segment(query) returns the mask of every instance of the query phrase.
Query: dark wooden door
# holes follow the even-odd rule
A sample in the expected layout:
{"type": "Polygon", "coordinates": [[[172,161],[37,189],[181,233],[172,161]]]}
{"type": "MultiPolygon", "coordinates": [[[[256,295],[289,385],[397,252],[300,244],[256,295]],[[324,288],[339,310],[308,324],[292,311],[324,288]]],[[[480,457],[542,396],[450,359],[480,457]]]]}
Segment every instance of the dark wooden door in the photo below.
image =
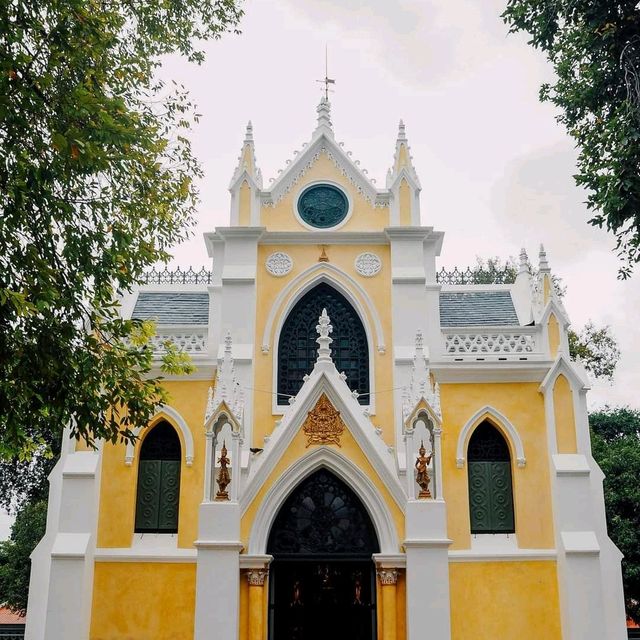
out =
{"type": "Polygon", "coordinates": [[[275,560],[270,569],[270,640],[375,640],[376,614],[374,570],[372,560],[355,561],[339,560],[275,560]]]}

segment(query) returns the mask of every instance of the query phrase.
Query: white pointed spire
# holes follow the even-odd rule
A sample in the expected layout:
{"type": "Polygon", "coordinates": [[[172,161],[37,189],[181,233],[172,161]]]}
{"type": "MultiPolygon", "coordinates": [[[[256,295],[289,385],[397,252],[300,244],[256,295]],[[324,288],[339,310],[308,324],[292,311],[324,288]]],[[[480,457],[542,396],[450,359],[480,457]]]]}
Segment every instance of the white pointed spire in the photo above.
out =
{"type": "Polygon", "coordinates": [[[525,248],[522,248],[519,255],[519,273],[530,273],[529,262],[528,256],[525,248]]]}
{"type": "Polygon", "coordinates": [[[403,394],[403,420],[406,420],[416,408],[422,400],[426,401],[437,416],[441,418],[440,400],[439,393],[439,386],[432,383],[431,373],[428,364],[428,359],[424,352],[424,340],[422,330],[418,328],[415,338],[415,348],[412,368],[410,385],[406,388],[403,394]]]}
{"type": "Polygon", "coordinates": [[[224,349],[223,358],[218,362],[215,383],[215,387],[209,389],[207,406],[205,414],[205,423],[215,413],[223,401],[241,425],[242,423],[244,401],[244,395],[242,389],[236,376],[232,352],[232,341],[231,332],[227,331],[224,340],[224,349]]]}
{"type": "Polygon", "coordinates": [[[539,270],[541,271],[550,272],[550,269],[545,249],[541,243],[539,253],[539,270]]]}
{"type": "Polygon", "coordinates": [[[319,346],[317,362],[332,362],[330,345],[333,341],[330,335],[333,331],[333,327],[330,323],[330,320],[325,307],[320,316],[316,330],[320,336],[316,340],[319,346]]]}
{"type": "Polygon", "coordinates": [[[398,125],[398,131],[396,141],[393,166],[388,172],[387,177],[387,187],[389,188],[403,171],[408,175],[416,188],[420,189],[420,183],[413,164],[404,121],[401,119],[398,125]]]}
{"type": "Polygon", "coordinates": [[[253,143],[253,128],[251,120],[249,120],[246,129],[244,142],[245,144],[249,143],[253,143]]]}
{"type": "Polygon", "coordinates": [[[251,120],[249,120],[245,130],[245,135],[240,155],[238,159],[238,164],[234,172],[230,185],[231,190],[244,173],[248,174],[259,188],[262,188],[262,175],[260,169],[258,168],[255,153],[255,147],[253,135],[253,126],[251,120]]]}
{"type": "Polygon", "coordinates": [[[406,131],[404,122],[401,118],[399,122],[397,141],[406,141],[407,139],[406,135],[406,131]]]}
{"type": "Polygon", "coordinates": [[[317,126],[314,135],[321,133],[324,133],[333,137],[333,132],[331,118],[331,105],[328,99],[324,95],[320,101],[316,110],[318,115],[317,118],[317,126]]]}

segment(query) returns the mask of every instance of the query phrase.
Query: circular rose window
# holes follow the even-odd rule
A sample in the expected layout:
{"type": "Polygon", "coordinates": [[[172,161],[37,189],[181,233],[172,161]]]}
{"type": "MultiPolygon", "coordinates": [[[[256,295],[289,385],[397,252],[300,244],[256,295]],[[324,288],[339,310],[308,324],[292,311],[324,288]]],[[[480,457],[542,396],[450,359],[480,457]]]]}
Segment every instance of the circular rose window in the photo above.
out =
{"type": "Polygon", "coordinates": [[[335,186],[326,184],[311,185],[303,190],[298,199],[297,204],[298,213],[304,222],[311,226],[324,229],[334,227],[343,221],[348,214],[349,204],[346,195],[335,186]]]}

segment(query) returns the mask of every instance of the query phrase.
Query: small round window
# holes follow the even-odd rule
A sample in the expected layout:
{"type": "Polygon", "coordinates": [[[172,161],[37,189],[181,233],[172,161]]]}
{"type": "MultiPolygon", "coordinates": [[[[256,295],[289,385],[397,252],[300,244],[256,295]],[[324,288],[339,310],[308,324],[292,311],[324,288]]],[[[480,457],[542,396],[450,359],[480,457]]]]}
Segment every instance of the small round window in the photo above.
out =
{"type": "Polygon", "coordinates": [[[303,221],[312,226],[319,228],[330,228],[336,226],[346,218],[349,208],[349,204],[346,196],[339,188],[326,184],[308,186],[299,196],[297,204],[297,210],[303,221]]]}

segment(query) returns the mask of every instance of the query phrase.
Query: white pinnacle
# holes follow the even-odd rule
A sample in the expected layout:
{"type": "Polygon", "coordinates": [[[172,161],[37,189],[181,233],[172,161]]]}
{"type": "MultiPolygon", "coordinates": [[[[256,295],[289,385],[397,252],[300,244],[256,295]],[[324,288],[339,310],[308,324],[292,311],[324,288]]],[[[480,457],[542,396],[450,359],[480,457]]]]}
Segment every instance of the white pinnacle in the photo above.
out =
{"type": "Polygon", "coordinates": [[[332,129],[331,114],[331,105],[328,99],[323,95],[317,108],[317,114],[318,114],[316,131],[321,130],[331,134],[333,133],[332,129]]]}
{"type": "Polygon", "coordinates": [[[253,141],[253,129],[251,120],[249,120],[246,129],[244,142],[247,143],[252,143],[253,141]]]}
{"type": "Polygon", "coordinates": [[[319,345],[317,362],[331,362],[331,352],[330,345],[333,341],[330,335],[333,330],[331,323],[325,307],[320,316],[316,330],[320,336],[315,340],[319,345]]]}
{"type": "Polygon", "coordinates": [[[539,271],[550,271],[549,262],[548,264],[546,253],[543,245],[541,243],[539,254],[539,271]]]}
{"type": "Polygon", "coordinates": [[[525,248],[521,248],[520,254],[519,273],[525,273],[529,272],[529,265],[528,256],[526,252],[525,248]]]}
{"type": "Polygon", "coordinates": [[[405,125],[402,119],[399,122],[398,135],[397,140],[400,141],[406,141],[407,139],[406,134],[405,125]]]}

